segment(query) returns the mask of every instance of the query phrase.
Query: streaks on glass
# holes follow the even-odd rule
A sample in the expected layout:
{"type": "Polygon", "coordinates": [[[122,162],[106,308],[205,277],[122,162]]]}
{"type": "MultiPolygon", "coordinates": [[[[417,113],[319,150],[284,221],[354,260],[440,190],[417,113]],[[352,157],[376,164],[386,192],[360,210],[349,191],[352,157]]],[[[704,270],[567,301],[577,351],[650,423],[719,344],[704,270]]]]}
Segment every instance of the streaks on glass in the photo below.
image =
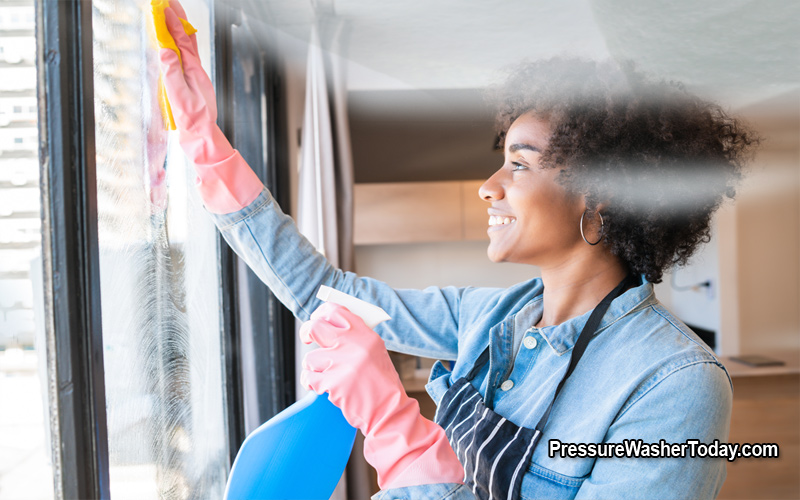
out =
{"type": "Polygon", "coordinates": [[[144,15],[149,48],[145,53],[145,80],[150,83],[143,88],[143,109],[146,113],[143,120],[147,135],[145,143],[145,158],[146,162],[145,177],[146,181],[145,188],[148,193],[153,213],[157,213],[167,209],[166,160],[167,154],[168,134],[159,103],[159,97],[157,87],[152,84],[159,81],[160,70],[154,32],[151,23],[147,22],[148,16],[144,15]]]}
{"type": "MultiPolygon", "coordinates": [[[[93,0],[93,8],[100,269],[111,470],[111,491],[113,498],[220,498],[224,490],[228,457],[222,375],[216,245],[216,232],[191,188],[182,154],[173,147],[173,138],[165,130],[157,101],[158,60],[147,31],[149,2],[93,0]]],[[[208,11],[202,2],[183,2],[193,19],[208,19],[208,11]]]]}

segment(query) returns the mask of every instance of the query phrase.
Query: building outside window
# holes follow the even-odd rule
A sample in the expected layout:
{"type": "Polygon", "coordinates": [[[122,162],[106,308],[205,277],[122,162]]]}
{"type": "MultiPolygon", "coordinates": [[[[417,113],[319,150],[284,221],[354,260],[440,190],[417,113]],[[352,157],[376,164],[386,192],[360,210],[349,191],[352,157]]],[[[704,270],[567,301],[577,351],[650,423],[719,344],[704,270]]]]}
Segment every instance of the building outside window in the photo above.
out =
{"type": "Polygon", "coordinates": [[[35,99],[36,80],[35,71],[34,5],[34,1],[1,0],[0,7],[0,79],[17,78],[12,84],[3,84],[0,90],[0,407],[5,408],[0,413],[0,499],[48,499],[54,496],[50,433],[43,318],[39,165],[37,153],[37,121],[35,99]]]}

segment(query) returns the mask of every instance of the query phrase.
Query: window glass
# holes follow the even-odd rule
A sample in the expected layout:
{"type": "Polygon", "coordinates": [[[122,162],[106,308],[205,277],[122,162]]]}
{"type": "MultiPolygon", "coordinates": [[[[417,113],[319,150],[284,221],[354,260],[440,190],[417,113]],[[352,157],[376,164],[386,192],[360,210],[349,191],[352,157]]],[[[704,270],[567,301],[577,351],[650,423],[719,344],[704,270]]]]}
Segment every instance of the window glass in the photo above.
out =
{"type": "Polygon", "coordinates": [[[54,485],[51,459],[46,346],[43,317],[40,202],[36,100],[35,40],[32,22],[35,4],[31,1],[0,3],[0,38],[2,45],[0,52],[0,83],[15,77],[16,82],[0,84],[0,409],[0,498],[27,499],[50,499],[54,497],[54,485]],[[30,113],[22,113],[21,103],[25,104],[30,113]]]}
{"type": "MultiPolygon", "coordinates": [[[[149,1],[93,0],[93,15],[98,204],[102,318],[110,463],[111,496],[115,499],[147,499],[222,498],[228,467],[228,452],[222,355],[217,235],[193,188],[194,174],[182,155],[174,132],[166,133],[157,101],[158,59],[147,30],[149,1]]],[[[198,43],[205,67],[209,68],[209,12],[205,2],[187,0],[182,3],[198,33],[198,43]]]]}

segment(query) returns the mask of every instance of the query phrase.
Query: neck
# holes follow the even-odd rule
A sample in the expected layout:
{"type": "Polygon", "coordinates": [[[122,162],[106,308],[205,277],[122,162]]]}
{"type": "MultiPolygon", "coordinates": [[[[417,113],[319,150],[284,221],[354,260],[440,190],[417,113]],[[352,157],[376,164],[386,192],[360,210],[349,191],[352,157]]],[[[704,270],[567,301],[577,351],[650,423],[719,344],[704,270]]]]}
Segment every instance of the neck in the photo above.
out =
{"type": "Polygon", "coordinates": [[[544,285],[543,300],[543,315],[536,327],[557,325],[594,309],[610,291],[620,283],[627,273],[626,269],[617,258],[605,252],[599,252],[591,258],[570,261],[557,266],[542,268],[542,280],[544,285]]]}

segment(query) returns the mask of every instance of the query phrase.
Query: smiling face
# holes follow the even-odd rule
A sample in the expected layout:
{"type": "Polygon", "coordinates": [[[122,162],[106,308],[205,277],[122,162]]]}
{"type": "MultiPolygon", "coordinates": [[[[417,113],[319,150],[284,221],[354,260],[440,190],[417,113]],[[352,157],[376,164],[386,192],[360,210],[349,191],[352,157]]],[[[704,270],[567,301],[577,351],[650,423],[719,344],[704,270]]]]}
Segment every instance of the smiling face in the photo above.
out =
{"type": "Polygon", "coordinates": [[[488,255],[493,262],[509,262],[533,264],[543,267],[557,266],[569,260],[572,255],[581,248],[583,241],[580,234],[579,221],[585,207],[583,196],[570,193],[556,181],[560,169],[539,167],[539,159],[546,146],[551,133],[548,122],[529,112],[519,117],[510,127],[505,138],[504,165],[482,185],[479,191],[481,198],[490,203],[488,232],[490,239],[488,255]]]}

